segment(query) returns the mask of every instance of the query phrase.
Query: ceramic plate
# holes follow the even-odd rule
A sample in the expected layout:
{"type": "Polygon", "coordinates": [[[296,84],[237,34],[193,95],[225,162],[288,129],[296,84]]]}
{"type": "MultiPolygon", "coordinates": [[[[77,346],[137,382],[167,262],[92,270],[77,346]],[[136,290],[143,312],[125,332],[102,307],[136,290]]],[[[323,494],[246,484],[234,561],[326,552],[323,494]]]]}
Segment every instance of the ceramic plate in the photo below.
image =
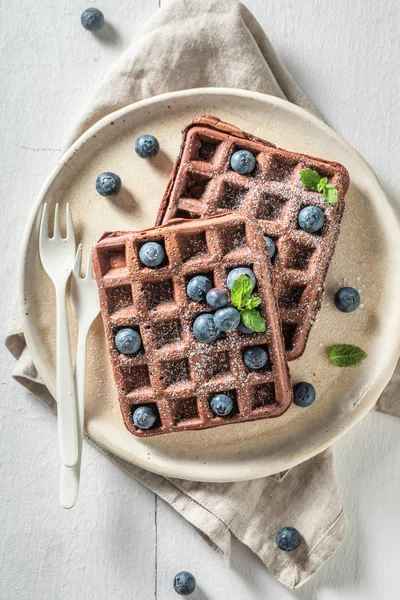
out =
{"type": "MultiPolygon", "coordinates": [[[[323,305],[312,330],[304,357],[290,364],[293,381],[310,381],[318,391],[315,403],[307,409],[293,406],[280,418],[228,426],[196,432],[183,432],[143,439],[132,436],[123,425],[105,345],[100,317],[94,324],[89,341],[87,392],[85,418],[87,431],[97,443],[130,462],[166,476],[205,481],[229,481],[251,479],[273,474],[298,464],[326,448],[370,410],[390,378],[399,356],[400,257],[399,230],[397,219],[374,174],[361,157],[328,127],[305,111],[283,100],[252,92],[224,89],[200,89],[163,95],[131,105],[104,118],[82,136],[62,159],[43,189],[29,221],[21,261],[21,308],[26,339],[38,371],[54,396],[56,383],[55,362],[55,300],[52,285],[41,267],[38,252],[38,229],[42,203],[70,203],[78,241],[82,241],[86,253],[104,231],[148,228],[153,225],[160,200],[180,146],[182,127],[195,116],[211,114],[287,149],[341,162],[348,169],[351,179],[340,237],[328,275],[323,305]],[[341,369],[329,364],[326,348],[335,343],[359,344],[368,354],[368,358],[356,367],[341,369]],[[335,309],[332,299],[335,289],[349,284],[360,291],[362,304],[354,313],[344,314],[335,309]],[[103,171],[113,171],[121,176],[124,188],[119,196],[112,199],[101,197],[95,190],[96,176],[103,171]],[[135,155],[134,140],[143,133],[152,133],[158,138],[162,150],[155,159],[146,162],[135,155]]],[[[76,328],[73,324],[72,345],[76,345],[76,328]]]]}

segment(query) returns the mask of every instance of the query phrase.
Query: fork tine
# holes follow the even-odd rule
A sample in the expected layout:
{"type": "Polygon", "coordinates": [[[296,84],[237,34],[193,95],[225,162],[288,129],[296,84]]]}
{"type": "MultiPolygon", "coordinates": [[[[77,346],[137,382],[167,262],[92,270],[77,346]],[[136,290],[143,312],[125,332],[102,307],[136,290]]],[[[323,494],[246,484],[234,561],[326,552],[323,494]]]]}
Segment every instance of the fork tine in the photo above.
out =
{"type": "Polygon", "coordinates": [[[68,202],[66,205],[66,239],[73,241],[73,242],[75,246],[75,235],[72,217],[72,215],[69,204],[68,202]]]}
{"type": "Polygon", "coordinates": [[[89,252],[87,268],[86,273],[86,279],[94,279],[93,271],[92,256],[93,250],[93,246],[91,246],[89,252]]]}
{"type": "Polygon", "coordinates": [[[82,244],[79,244],[78,249],[76,253],[73,269],[73,274],[75,278],[80,278],[81,276],[81,272],[82,252],[82,244]]]}
{"type": "Polygon", "coordinates": [[[42,246],[43,242],[48,239],[49,235],[49,229],[48,208],[48,204],[44,203],[42,212],[39,237],[40,246],[42,246]]]}
{"type": "Polygon", "coordinates": [[[54,221],[54,228],[53,237],[54,239],[62,237],[61,236],[61,229],[59,215],[59,205],[58,202],[55,206],[54,221]]]}

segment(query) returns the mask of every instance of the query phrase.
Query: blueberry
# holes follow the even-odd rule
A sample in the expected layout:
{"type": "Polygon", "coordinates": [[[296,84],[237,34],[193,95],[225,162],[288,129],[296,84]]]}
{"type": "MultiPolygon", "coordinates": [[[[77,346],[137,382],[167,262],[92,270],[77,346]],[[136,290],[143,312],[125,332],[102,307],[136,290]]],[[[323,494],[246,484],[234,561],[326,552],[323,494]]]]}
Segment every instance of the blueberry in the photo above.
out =
{"type": "Polygon", "coordinates": [[[115,339],[115,343],[117,350],[123,354],[134,354],[138,352],[142,344],[141,338],[138,332],[131,328],[123,328],[116,333],[115,339]]]}
{"type": "Polygon", "coordinates": [[[316,391],[313,385],[307,382],[300,382],[295,384],[293,388],[294,394],[294,404],[300,407],[307,407],[311,405],[315,401],[316,395],[316,391]]]}
{"type": "Polygon", "coordinates": [[[252,270],[246,267],[240,267],[236,268],[229,272],[227,279],[227,286],[229,290],[231,290],[235,281],[239,276],[243,274],[250,278],[254,289],[256,283],[256,279],[252,270]]]}
{"type": "Polygon", "coordinates": [[[230,307],[218,309],[214,316],[214,321],[217,327],[221,330],[226,332],[235,330],[238,326],[241,319],[239,311],[236,308],[230,307]]]}
{"type": "Polygon", "coordinates": [[[194,277],[188,282],[186,290],[187,294],[191,300],[198,302],[205,299],[208,291],[211,289],[211,283],[209,279],[204,276],[200,275],[194,277]]]}
{"type": "Polygon", "coordinates": [[[334,300],[336,308],[342,312],[348,313],[352,312],[357,309],[360,303],[360,296],[357,290],[353,288],[349,287],[343,287],[336,292],[334,300]]]}
{"type": "Polygon", "coordinates": [[[121,188],[121,181],[120,177],[116,174],[111,172],[104,172],[97,177],[96,182],[96,189],[99,194],[103,196],[115,196],[120,192],[121,188]]]}
{"type": "Polygon", "coordinates": [[[324,222],[324,214],[321,209],[315,206],[305,206],[300,212],[298,216],[298,223],[301,229],[305,231],[310,233],[314,233],[322,229],[324,222]]]}
{"type": "Polygon", "coordinates": [[[284,527],[280,529],[276,535],[276,543],[279,548],[284,551],[291,551],[297,549],[301,542],[301,537],[299,533],[295,528],[291,527],[284,527]]]}
{"type": "Polygon", "coordinates": [[[215,308],[222,308],[228,305],[229,299],[227,293],[222,289],[216,288],[212,288],[207,292],[206,296],[206,300],[209,305],[215,308]]]}
{"type": "Polygon", "coordinates": [[[89,31],[97,31],[101,29],[104,25],[104,15],[99,9],[95,8],[87,8],[81,15],[81,23],[84,28],[89,31]]]}
{"type": "Polygon", "coordinates": [[[275,254],[276,250],[276,246],[274,241],[269,237],[268,236],[264,236],[264,239],[266,243],[270,259],[272,259],[275,254]]]}
{"type": "Polygon", "coordinates": [[[193,333],[196,338],[200,341],[204,343],[210,343],[214,341],[219,337],[220,331],[216,325],[214,321],[214,316],[209,313],[204,313],[196,318],[193,324],[193,333]]]}
{"type": "Polygon", "coordinates": [[[174,581],[173,586],[175,591],[178,595],[187,596],[193,593],[196,587],[196,581],[194,576],[189,572],[185,571],[181,571],[174,577],[174,581]]]}
{"type": "Polygon", "coordinates": [[[246,348],[243,354],[244,364],[249,368],[254,370],[258,370],[263,368],[267,365],[269,358],[268,352],[264,348],[260,346],[255,346],[246,348]]]}
{"type": "Polygon", "coordinates": [[[238,328],[237,328],[241,333],[249,335],[250,334],[254,334],[255,332],[255,331],[249,328],[241,321],[239,324],[238,328]]]}
{"type": "Polygon", "coordinates": [[[158,140],[152,135],[147,134],[141,136],[136,139],[135,146],[135,150],[139,157],[145,159],[153,157],[158,154],[160,148],[158,140]]]}
{"type": "Polygon", "coordinates": [[[146,430],[151,428],[155,423],[156,419],[156,415],[153,409],[149,406],[140,406],[134,410],[132,418],[135,425],[140,429],[146,430]]]}
{"type": "Polygon", "coordinates": [[[212,412],[218,416],[227,416],[232,412],[233,408],[233,404],[232,400],[228,395],[221,393],[214,395],[210,402],[210,405],[212,412]]]}
{"type": "Polygon", "coordinates": [[[241,174],[249,174],[254,170],[255,166],[255,158],[253,154],[246,150],[240,150],[233,153],[230,163],[232,169],[237,172],[241,174]]]}
{"type": "Polygon", "coordinates": [[[152,268],[158,267],[163,261],[165,257],[165,252],[163,248],[159,243],[155,242],[147,242],[140,247],[139,253],[139,257],[141,262],[146,266],[152,268]]]}

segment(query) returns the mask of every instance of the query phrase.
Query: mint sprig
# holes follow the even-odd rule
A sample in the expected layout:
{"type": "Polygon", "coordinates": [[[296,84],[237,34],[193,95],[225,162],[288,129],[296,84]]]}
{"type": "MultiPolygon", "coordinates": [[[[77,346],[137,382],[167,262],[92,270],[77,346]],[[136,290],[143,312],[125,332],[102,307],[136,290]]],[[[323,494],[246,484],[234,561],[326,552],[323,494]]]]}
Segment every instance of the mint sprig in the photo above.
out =
{"type": "Polygon", "coordinates": [[[366,358],[367,354],[364,350],[356,346],[347,344],[338,344],[333,346],[329,350],[329,357],[332,364],[338,367],[349,367],[355,365],[359,363],[366,358]]]}
{"type": "Polygon", "coordinates": [[[317,171],[307,168],[299,171],[299,175],[302,182],[307,188],[317,192],[322,193],[323,199],[329,204],[334,205],[338,203],[338,191],[336,187],[328,183],[328,179],[326,177],[322,178],[317,171]]]}
{"type": "Polygon", "coordinates": [[[235,281],[232,287],[231,294],[231,304],[238,309],[241,315],[241,318],[245,326],[254,331],[262,333],[266,330],[265,320],[256,308],[261,304],[262,300],[260,297],[251,297],[253,286],[249,277],[243,274],[242,273],[235,281]]]}

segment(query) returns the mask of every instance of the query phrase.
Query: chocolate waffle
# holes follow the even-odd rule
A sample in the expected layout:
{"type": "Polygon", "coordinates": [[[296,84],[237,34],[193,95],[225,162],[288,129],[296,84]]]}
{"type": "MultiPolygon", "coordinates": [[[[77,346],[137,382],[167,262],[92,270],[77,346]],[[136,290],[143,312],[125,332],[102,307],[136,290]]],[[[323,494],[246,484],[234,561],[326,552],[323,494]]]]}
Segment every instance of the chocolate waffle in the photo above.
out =
{"type": "Polygon", "coordinates": [[[95,248],[93,260],[106,336],[124,421],[130,432],[144,437],[169,432],[203,429],[228,424],[274,417],[284,413],[291,403],[292,391],[276,302],[272,287],[271,270],[267,256],[258,250],[263,243],[262,232],[256,220],[238,212],[202,220],[176,220],[168,225],[139,232],[106,233],[95,248]],[[192,302],[186,293],[187,280],[196,275],[206,275],[215,287],[226,289],[227,274],[233,267],[251,267],[257,280],[255,292],[262,300],[260,311],[266,322],[266,333],[242,334],[238,330],[222,334],[216,342],[205,344],[197,341],[192,332],[193,321],[199,314],[216,312],[204,302],[192,302]],[[143,343],[141,350],[132,356],[118,353],[114,340],[117,330],[130,326],[139,332],[143,343]],[[143,243],[156,240],[165,250],[165,261],[157,268],[146,267],[139,261],[139,250],[143,243]],[[259,344],[268,350],[270,362],[262,371],[250,371],[243,362],[244,349],[259,344]],[[139,430],[132,421],[132,413],[135,407],[149,404],[157,414],[156,424],[150,430],[139,430]],[[211,397],[220,391],[228,394],[233,400],[233,412],[227,417],[214,416],[209,405],[211,397]]]}
{"type": "Polygon", "coordinates": [[[244,211],[257,218],[265,234],[275,241],[277,252],[272,259],[276,292],[288,360],[297,359],[304,352],[309,332],[320,307],[326,273],[334,251],[344,207],[344,197],[349,184],[349,175],[345,168],[338,163],[283,150],[270,143],[212,117],[195,118],[184,130],[182,146],[159,209],[156,225],[166,223],[173,218],[198,218],[233,210],[244,211]],[[314,169],[340,192],[338,204],[330,205],[323,200],[322,195],[305,188],[299,177],[299,171],[305,168],[314,169]],[[321,232],[310,234],[300,229],[297,222],[298,213],[305,205],[315,205],[324,212],[325,224],[321,232]],[[236,150],[248,150],[256,156],[256,167],[252,173],[243,176],[230,168],[230,157],[236,150]]]}

